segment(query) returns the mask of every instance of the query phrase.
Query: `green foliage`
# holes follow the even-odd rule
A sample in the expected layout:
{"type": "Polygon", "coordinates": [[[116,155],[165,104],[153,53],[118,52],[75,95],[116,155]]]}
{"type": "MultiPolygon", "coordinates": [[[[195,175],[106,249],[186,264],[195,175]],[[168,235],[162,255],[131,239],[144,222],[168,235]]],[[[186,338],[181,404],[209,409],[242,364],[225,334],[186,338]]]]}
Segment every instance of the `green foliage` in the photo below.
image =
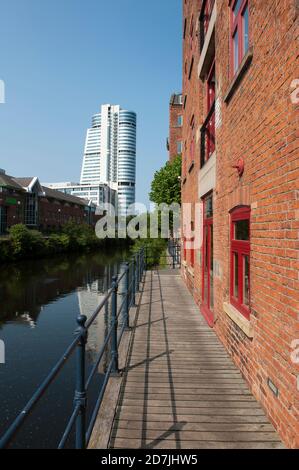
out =
{"type": "Polygon", "coordinates": [[[149,268],[163,264],[163,256],[166,252],[167,245],[167,241],[163,239],[159,238],[155,239],[148,238],[144,239],[137,240],[133,248],[133,252],[138,252],[144,246],[146,250],[147,260],[147,267],[149,268]]]}
{"type": "Polygon", "coordinates": [[[70,246],[70,239],[68,235],[62,234],[51,234],[46,241],[47,248],[47,252],[53,254],[58,254],[63,253],[68,251],[70,246]]]}
{"type": "Polygon", "coordinates": [[[58,254],[74,252],[85,252],[98,247],[105,249],[110,247],[121,246],[127,247],[129,240],[101,240],[96,237],[93,227],[84,224],[80,225],[73,223],[68,223],[62,229],[61,233],[53,233],[47,236],[38,231],[29,229],[24,225],[20,224],[12,227],[9,232],[9,237],[4,239],[0,239],[0,262],[10,262],[28,258],[47,257],[58,254]]]}
{"type": "Polygon", "coordinates": [[[12,250],[12,256],[15,258],[20,258],[26,255],[34,254],[38,254],[42,253],[45,247],[43,237],[41,233],[35,230],[30,230],[25,226],[21,224],[17,224],[11,228],[9,232],[10,236],[10,242],[12,250]]]}
{"type": "Polygon", "coordinates": [[[70,249],[75,249],[82,248],[84,249],[100,244],[100,240],[96,237],[94,229],[92,227],[85,224],[80,225],[73,223],[69,223],[64,226],[62,230],[63,234],[69,237],[69,241],[70,249]]]}
{"type": "Polygon", "coordinates": [[[182,161],[181,156],[177,156],[172,162],[167,162],[165,166],[155,173],[154,178],[151,185],[150,200],[158,205],[165,203],[165,204],[170,205],[173,203],[181,203],[181,167],[182,161]]]}

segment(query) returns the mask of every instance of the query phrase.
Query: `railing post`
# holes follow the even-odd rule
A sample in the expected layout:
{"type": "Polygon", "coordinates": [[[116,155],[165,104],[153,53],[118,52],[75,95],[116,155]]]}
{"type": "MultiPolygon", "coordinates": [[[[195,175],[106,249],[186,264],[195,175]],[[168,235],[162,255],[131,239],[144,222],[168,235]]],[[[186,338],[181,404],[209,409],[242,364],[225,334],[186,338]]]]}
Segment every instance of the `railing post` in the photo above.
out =
{"type": "Polygon", "coordinates": [[[136,261],[135,254],[132,261],[132,305],[135,306],[136,306],[136,261]]]}
{"type": "Polygon", "coordinates": [[[143,246],[141,253],[141,277],[140,275],[141,281],[142,281],[144,270],[144,248],[143,246]]]}
{"type": "Polygon", "coordinates": [[[147,246],[145,246],[145,270],[147,270],[148,261],[147,256],[148,252],[147,251],[147,246]]]}
{"type": "Polygon", "coordinates": [[[172,242],[172,256],[173,264],[173,268],[174,270],[176,265],[175,262],[176,262],[175,255],[175,247],[173,239],[172,242]]]}
{"type": "Polygon", "coordinates": [[[111,314],[111,324],[113,328],[112,335],[111,346],[112,366],[111,373],[114,375],[118,374],[119,370],[118,365],[118,345],[117,332],[118,328],[117,307],[117,303],[118,281],[118,277],[113,275],[112,282],[112,298],[111,305],[112,309],[111,314]]]}
{"type": "Polygon", "coordinates": [[[141,248],[139,256],[140,260],[139,265],[139,291],[140,289],[140,285],[142,278],[142,250],[141,248]]]}
{"type": "Polygon", "coordinates": [[[129,315],[130,303],[130,265],[127,261],[126,266],[125,285],[125,293],[126,297],[125,308],[125,327],[127,331],[130,327],[129,315]]]}
{"type": "Polygon", "coordinates": [[[74,403],[75,405],[81,407],[76,421],[76,449],[85,449],[86,443],[86,413],[87,401],[85,385],[85,352],[88,334],[85,325],[88,317],[81,315],[77,318],[78,328],[76,333],[80,333],[80,337],[77,348],[77,359],[76,382],[76,387],[74,403]]]}
{"type": "Polygon", "coordinates": [[[139,292],[139,285],[140,281],[139,277],[140,263],[140,252],[138,252],[137,255],[136,272],[136,292],[139,292]]]}

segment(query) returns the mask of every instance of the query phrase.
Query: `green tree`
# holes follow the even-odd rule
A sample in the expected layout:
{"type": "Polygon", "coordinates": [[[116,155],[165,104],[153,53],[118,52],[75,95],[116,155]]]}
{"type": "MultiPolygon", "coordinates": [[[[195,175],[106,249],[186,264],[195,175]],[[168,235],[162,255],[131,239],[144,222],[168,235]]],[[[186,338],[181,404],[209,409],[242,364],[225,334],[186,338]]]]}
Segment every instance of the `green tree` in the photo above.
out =
{"type": "Polygon", "coordinates": [[[154,178],[151,185],[150,200],[158,205],[165,203],[166,204],[170,205],[173,203],[181,203],[181,170],[182,160],[180,154],[171,162],[167,162],[165,166],[155,173],[154,178]]]}

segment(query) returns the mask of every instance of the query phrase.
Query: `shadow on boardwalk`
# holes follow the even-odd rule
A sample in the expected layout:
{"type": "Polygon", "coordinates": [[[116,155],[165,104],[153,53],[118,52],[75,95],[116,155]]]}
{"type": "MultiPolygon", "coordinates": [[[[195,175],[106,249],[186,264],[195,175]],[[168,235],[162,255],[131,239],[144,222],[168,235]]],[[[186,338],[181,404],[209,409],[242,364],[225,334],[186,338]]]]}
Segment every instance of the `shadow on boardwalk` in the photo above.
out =
{"type": "Polygon", "coordinates": [[[133,330],[109,444],[110,448],[177,449],[196,448],[200,449],[227,448],[246,449],[283,448],[281,441],[259,405],[253,397],[240,373],[233,363],[213,331],[207,326],[190,294],[187,290],[178,272],[165,270],[148,272],[145,278],[135,325],[133,330]]]}

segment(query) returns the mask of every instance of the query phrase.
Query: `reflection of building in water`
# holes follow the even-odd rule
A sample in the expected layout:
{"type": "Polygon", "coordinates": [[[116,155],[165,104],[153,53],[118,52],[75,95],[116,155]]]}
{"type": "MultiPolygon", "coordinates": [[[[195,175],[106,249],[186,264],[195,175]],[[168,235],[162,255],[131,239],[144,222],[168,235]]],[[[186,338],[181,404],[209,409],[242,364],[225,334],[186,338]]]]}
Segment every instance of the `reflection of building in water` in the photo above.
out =
{"type": "MultiPolygon", "coordinates": [[[[82,315],[86,315],[88,319],[97,309],[107,293],[107,292],[111,285],[112,276],[114,275],[115,267],[113,266],[106,266],[104,274],[101,279],[91,282],[87,282],[86,287],[78,291],[78,297],[80,313],[82,315]]],[[[89,329],[88,334],[87,353],[90,357],[91,360],[95,360],[106,337],[109,329],[110,309],[110,303],[105,305],[89,329]]],[[[107,353],[105,353],[104,358],[100,367],[100,371],[103,371],[107,365],[107,353]]]]}

